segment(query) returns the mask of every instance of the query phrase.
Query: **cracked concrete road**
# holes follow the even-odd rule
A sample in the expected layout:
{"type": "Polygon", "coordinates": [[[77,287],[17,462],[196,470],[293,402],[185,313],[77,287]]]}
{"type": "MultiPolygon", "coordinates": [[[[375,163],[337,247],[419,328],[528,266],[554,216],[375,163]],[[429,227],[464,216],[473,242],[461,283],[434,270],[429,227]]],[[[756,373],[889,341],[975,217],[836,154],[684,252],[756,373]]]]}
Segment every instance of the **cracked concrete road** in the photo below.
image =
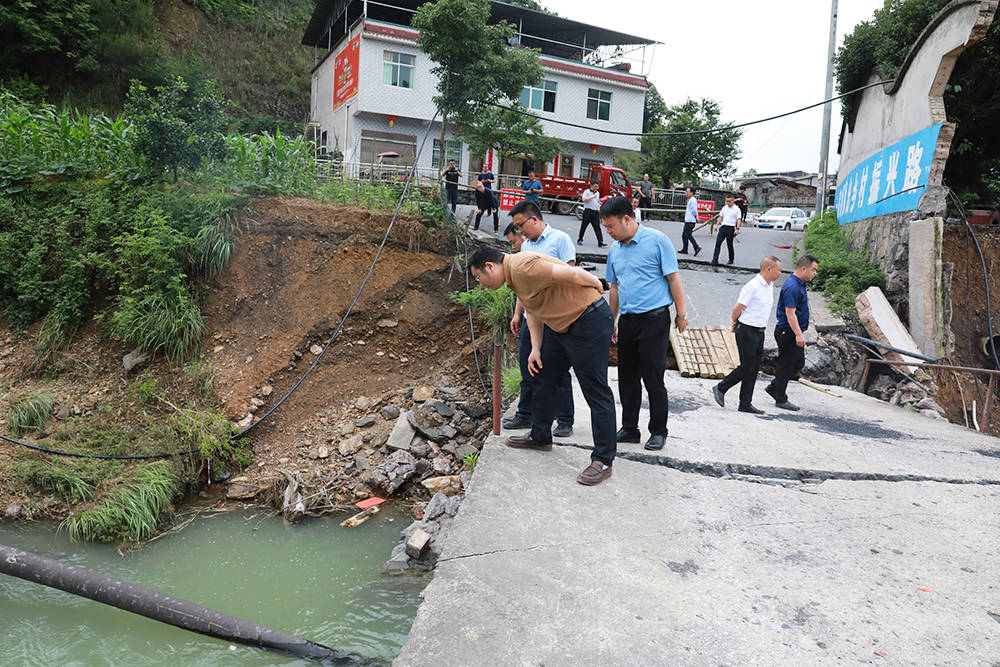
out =
{"type": "Polygon", "coordinates": [[[1000,515],[1000,442],[839,388],[841,400],[797,384],[790,391],[802,412],[778,414],[758,383],[757,403],[770,413],[761,418],[717,407],[709,396],[710,382],[666,374],[671,397],[670,436],[662,453],[651,455],[636,445],[622,446],[612,479],[594,488],[577,485],[574,477],[589,462],[589,413],[578,395],[576,434],[548,453],[507,449],[497,437],[488,442],[397,665],[700,665],[869,663],[995,665],[1000,658],[1000,515]]]}

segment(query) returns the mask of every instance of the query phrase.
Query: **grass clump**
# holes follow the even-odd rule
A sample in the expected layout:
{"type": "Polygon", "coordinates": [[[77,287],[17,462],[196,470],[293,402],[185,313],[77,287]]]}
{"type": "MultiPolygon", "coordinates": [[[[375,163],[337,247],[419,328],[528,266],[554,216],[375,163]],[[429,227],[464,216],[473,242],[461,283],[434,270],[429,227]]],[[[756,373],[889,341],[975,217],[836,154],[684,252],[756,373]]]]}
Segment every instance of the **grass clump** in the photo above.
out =
{"type": "Polygon", "coordinates": [[[880,268],[861,253],[851,249],[841,229],[834,209],[827,209],[823,216],[814,218],[805,233],[804,242],[806,251],[818,259],[819,266],[814,285],[832,299],[831,309],[843,316],[852,316],[855,312],[855,297],[870,286],[885,287],[885,278],[880,268]]]}
{"type": "Polygon", "coordinates": [[[501,372],[501,396],[505,405],[509,403],[519,396],[520,392],[520,386],[522,378],[519,365],[515,363],[504,367],[501,372]]]}
{"type": "Polygon", "coordinates": [[[125,484],[94,507],[67,518],[60,526],[67,530],[72,541],[84,540],[140,542],[153,536],[161,517],[170,507],[170,503],[178,489],[178,478],[174,467],[168,461],[159,461],[134,469],[125,484]]]}
{"type": "Polygon", "coordinates": [[[16,437],[20,437],[27,433],[41,431],[51,415],[53,406],[53,399],[51,395],[43,392],[34,392],[23,397],[12,404],[8,414],[8,420],[11,432],[16,437]]]}
{"type": "Polygon", "coordinates": [[[22,483],[33,485],[47,492],[51,492],[69,501],[89,501],[93,499],[95,493],[94,484],[85,477],[88,471],[78,471],[76,466],[68,464],[54,458],[50,461],[37,460],[20,463],[16,467],[18,477],[22,483]]]}

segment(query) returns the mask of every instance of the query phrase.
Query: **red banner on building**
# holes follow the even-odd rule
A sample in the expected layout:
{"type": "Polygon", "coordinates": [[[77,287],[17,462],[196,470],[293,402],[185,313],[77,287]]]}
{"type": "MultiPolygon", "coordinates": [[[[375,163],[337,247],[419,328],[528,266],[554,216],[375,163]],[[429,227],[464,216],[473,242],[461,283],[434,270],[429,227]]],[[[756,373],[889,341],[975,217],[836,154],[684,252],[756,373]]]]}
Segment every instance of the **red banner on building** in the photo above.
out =
{"type": "Polygon", "coordinates": [[[333,109],[335,110],[357,95],[358,89],[360,35],[356,35],[335,58],[334,87],[334,94],[333,109]]]}

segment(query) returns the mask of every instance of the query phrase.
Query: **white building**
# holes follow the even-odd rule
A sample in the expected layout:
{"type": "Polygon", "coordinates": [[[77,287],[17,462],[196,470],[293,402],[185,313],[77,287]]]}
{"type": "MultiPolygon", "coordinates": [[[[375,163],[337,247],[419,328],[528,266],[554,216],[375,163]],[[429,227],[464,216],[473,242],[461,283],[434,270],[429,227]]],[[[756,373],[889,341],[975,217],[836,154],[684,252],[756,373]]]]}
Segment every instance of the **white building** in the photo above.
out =
{"type": "MultiPolygon", "coordinates": [[[[351,0],[319,0],[302,42],[314,47],[316,64],[312,72],[311,117],[318,144],[343,154],[346,166],[375,164],[378,154],[390,150],[401,154],[396,163],[410,165],[435,109],[432,99],[436,92],[437,79],[431,72],[433,63],[417,46],[418,31],[407,24],[422,0],[387,0],[390,4],[351,0]]],[[[590,162],[612,163],[614,153],[640,150],[637,138],[607,134],[599,130],[641,133],[647,78],[628,72],[630,65],[598,66],[586,63],[611,46],[632,45],[637,53],[653,41],[498,2],[491,3],[491,20],[505,20],[519,27],[517,38],[524,46],[540,49],[545,81],[523,92],[521,103],[542,117],[574,123],[591,129],[575,128],[542,120],[546,134],[562,140],[562,150],[553,163],[531,164],[528,159],[495,160],[493,155],[471,155],[467,146],[454,139],[449,127],[446,158],[454,158],[469,179],[486,165],[499,174],[524,175],[528,169],[568,176],[585,175],[590,162]]],[[[438,165],[440,125],[436,122],[417,164],[429,171],[438,165]]]]}

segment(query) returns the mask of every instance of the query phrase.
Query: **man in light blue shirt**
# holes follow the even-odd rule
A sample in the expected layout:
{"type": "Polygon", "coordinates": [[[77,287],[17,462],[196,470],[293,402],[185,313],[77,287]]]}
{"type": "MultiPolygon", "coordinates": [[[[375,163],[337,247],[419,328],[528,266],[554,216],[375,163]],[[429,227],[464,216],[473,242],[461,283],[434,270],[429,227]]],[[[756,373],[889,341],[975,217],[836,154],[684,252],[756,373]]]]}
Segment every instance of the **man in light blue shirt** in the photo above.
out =
{"type": "Polygon", "coordinates": [[[534,170],[528,172],[527,180],[522,183],[522,190],[524,194],[525,201],[529,201],[538,204],[540,195],[543,191],[543,185],[536,177],[534,170]]]}
{"type": "Polygon", "coordinates": [[[662,450],[667,435],[668,397],[663,380],[670,329],[670,306],[674,305],[677,313],[675,323],[680,333],[687,327],[685,298],[674,248],[669,238],[661,232],[639,224],[632,216],[632,204],[623,197],[612,197],[601,206],[600,215],[606,231],[614,240],[608,254],[606,278],[610,285],[609,300],[612,312],[617,319],[612,340],[618,344],[619,393],[622,406],[622,426],[617,435],[617,441],[638,443],[641,439],[638,423],[643,383],[649,397],[649,437],[644,447],[648,450],[662,450]]]}
{"type": "Polygon", "coordinates": [[[693,245],[695,257],[699,254],[701,247],[694,238],[693,231],[698,219],[697,201],[695,197],[695,192],[692,187],[686,188],[687,202],[685,213],[682,240],[682,248],[678,254],[688,254],[688,247],[689,241],[693,245]]]}
{"type": "MultiPolygon", "coordinates": [[[[571,266],[575,264],[575,249],[569,235],[546,224],[537,205],[527,200],[515,205],[510,212],[514,231],[520,231],[524,238],[519,252],[534,252],[551,256],[564,261],[571,266]]],[[[510,323],[510,330],[519,338],[519,362],[521,373],[521,392],[517,410],[514,416],[504,419],[501,425],[508,429],[526,428],[531,427],[532,408],[539,385],[539,378],[528,373],[528,357],[531,351],[530,333],[524,319],[523,305],[519,298],[516,302],[514,315],[510,323]]],[[[555,437],[566,437],[572,434],[575,410],[573,400],[571,379],[568,371],[559,383],[559,399],[556,412],[556,427],[552,430],[555,437]]]]}

